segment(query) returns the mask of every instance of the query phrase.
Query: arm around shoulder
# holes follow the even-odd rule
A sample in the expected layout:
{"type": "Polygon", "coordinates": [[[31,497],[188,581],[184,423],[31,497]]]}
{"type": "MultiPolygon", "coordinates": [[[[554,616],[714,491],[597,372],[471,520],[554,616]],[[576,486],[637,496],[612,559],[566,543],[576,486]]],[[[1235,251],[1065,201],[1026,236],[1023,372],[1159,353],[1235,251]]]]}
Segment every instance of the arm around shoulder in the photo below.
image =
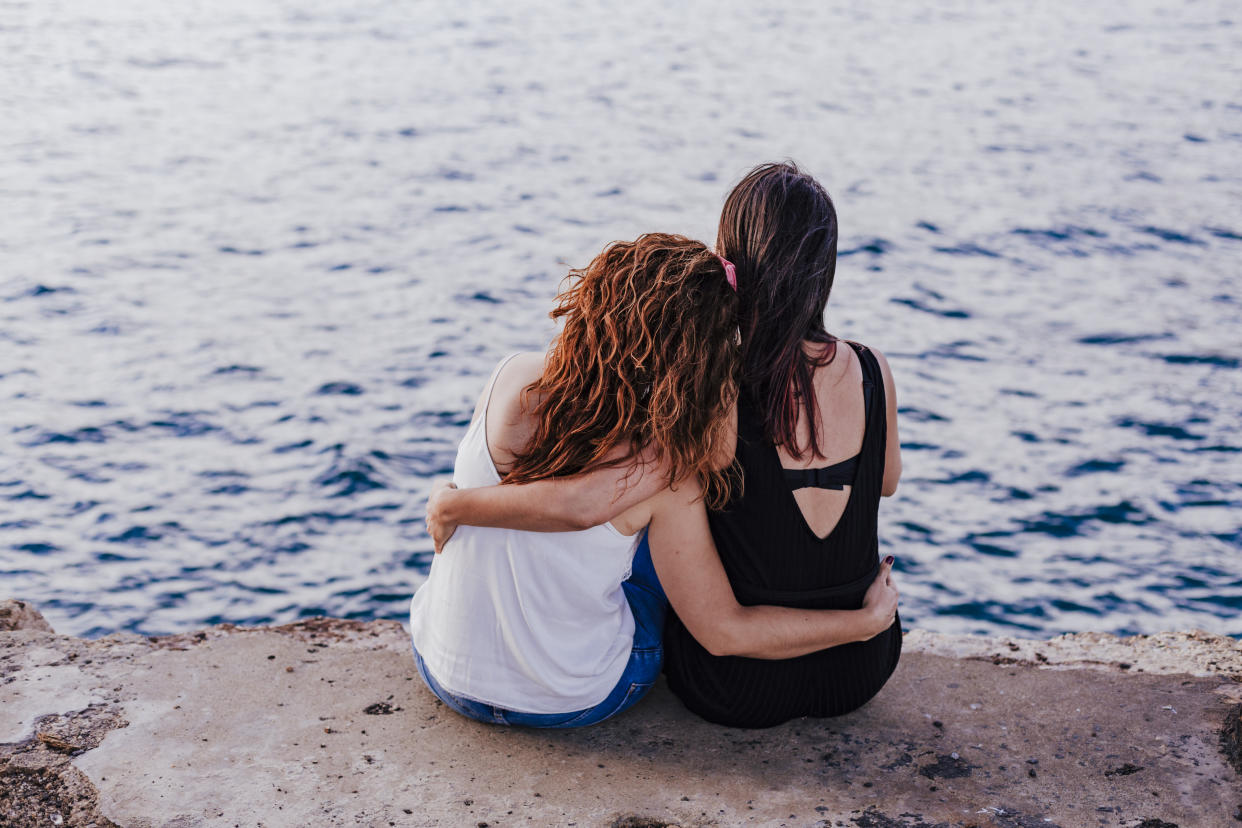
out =
{"type": "Polygon", "coordinates": [[[466,489],[454,489],[438,492],[434,502],[429,502],[429,513],[434,509],[436,518],[451,525],[466,525],[546,532],[581,531],[612,520],[632,505],[648,497],[665,484],[659,474],[636,469],[628,479],[627,468],[610,467],[585,474],[518,484],[507,484],[466,489]]]}
{"type": "Polygon", "coordinates": [[[629,461],[568,477],[546,479],[528,483],[440,490],[428,504],[428,517],[447,526],[467,525],[550,532],[583,530],[608,522],[666,486],[665,465],[656,463],[645,453],[640,453],[636,464],[629,461]]]}
{"type": "Polygon", "coordinates": [[[889,577],[889,564],[882,565],[882,583],[860,610],[806,610],[765,605],[740,606],[715,548],[696,481],[684,482],[655,498],[649,532],[649,541],[656,572],[673,608],[694,638],[713,656],[731,655],[762,659],[787,659],[851,642],[866,640],[888,628],[896,608],[896,592],[889,577]]]}
{"type": "MultiPolygon", "coordinates": [[[[439,486],[427,503],[428,524],[438,526],[437,550],[458,525],[555,532],[582,530],[607,522],[663,487],[665,470],[645,452],[633,458],[628,446],[616,450],[606,459],[614,463],[583,473],[519,484],[453,489],[439,486]]],[[[525,429],[517,427],[525,415],[523,391],[542,374],[545,354],[522,352],[499,366],[492,379],[475,408],[474,419],[484,418],[488,450],[501,475],[514,455],[524,447],[525,429]]]]}

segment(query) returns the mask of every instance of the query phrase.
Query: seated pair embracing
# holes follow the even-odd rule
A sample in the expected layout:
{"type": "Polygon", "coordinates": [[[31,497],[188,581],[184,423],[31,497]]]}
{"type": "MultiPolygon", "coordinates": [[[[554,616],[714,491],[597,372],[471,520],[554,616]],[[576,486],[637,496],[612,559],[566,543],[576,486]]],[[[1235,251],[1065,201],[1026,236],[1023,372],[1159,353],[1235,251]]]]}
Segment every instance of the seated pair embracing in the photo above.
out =
{"type": "Polygon", "coordinates": [[[664,670],[670,688],[690,710],[712,722],[741,727],[767,727],[801,716],[834,716],[856,709],[879,691],[897,665],[902,643],[891,557],[879,560],[876,514],[880,497],[894,493],[900,473],[894,384],[881,353],[831,335],[823,322],[836,264],[837,218],[827,191],[792,164],[767,164],[752,170],[726,198],[714,251],[685,237],[655,233],[607,246],[586,268],[574,271],[552,314],[562,325],[547,353],[510,355],[492,373],[457,452],[452,485],[437,487],[428,504],[428,523],[438,554],[410,609],[417,670],[433,693],[456,712],[481,721],[537,727],[574,727],[597,723],[637,703],[664,670]]]}

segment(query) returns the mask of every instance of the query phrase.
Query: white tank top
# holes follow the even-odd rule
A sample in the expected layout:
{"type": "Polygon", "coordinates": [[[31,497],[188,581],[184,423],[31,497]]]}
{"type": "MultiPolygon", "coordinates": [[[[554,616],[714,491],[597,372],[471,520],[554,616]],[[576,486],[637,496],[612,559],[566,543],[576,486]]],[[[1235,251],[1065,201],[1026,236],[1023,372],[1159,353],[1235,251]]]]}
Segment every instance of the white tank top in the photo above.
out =
{"type": "MultiPolygon", "coordinates": [[[[551,533],[459,526],[441,553],[435,557],[427,580],[412,598],[410,622],[413,642],[434,679],[453,693],[511,710],[532,713],[563,713],[591,707],[606,699],[623,673],[633,645],[634,620],[620,583],[628,577],[640,533],[626,537],[608,523],[582,531],[551,533]]],[[[489,382],[481,414],[472,422],[456,454],[453,481],[459,489],[500,483],[486,440],[486,414],[494,382],[512,355],[500,363],[489,382]]]]}

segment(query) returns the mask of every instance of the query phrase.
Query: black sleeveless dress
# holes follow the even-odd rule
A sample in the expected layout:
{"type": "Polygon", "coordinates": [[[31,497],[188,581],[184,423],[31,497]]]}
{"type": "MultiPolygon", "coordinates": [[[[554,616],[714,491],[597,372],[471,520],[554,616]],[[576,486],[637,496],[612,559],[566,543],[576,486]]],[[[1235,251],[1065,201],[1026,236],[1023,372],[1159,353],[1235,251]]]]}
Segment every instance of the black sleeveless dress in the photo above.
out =
{"type": "MultiPolygon", "coordinates": [[[[708,511],[713,538],[738,601],[744,605],[768,604],[815,609],[858,609],[878,570],[877,514],[884,468],[886,433],[886,403],[881,372],[873,354],[858,343],[849,343],[861,359],[867,408],[864,437],[846,507],[834,530],[824,540],[816,537],[801,514],[773,444],[763,438],[759,412],[753,400],[739,399],[739,434],[736,453],[745,484],[722,511],[708,511]]],[[[781,661],[710,655],[689,633],[682,622],[670,610],[665,629],[666,673],[670,687],[689,709],[710,722],[739,727],[769,727],[801,716],[835,717],[860,707],[877,693],[895,669],[901,650],[900,618],[886,631],[865,642],[856,642],[781,661]]]]}

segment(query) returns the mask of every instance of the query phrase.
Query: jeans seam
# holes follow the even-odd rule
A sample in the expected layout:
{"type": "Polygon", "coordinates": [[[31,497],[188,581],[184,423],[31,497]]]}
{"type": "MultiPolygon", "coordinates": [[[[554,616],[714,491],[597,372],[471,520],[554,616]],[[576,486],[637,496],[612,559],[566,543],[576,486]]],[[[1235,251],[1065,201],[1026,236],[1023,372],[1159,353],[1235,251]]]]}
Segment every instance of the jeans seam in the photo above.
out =
{"type": "Polygon", "coordinates": [[[609,713],[605,718],[608,718],[617,713],[628,709],[639,699],[634,696],[641,697],[653,687],[654,682],[632,682],[625,696],[622,701],[613,712],[609,713]]]}
{"type": "Polygon", "coordinates": [[[593,713],[598,712],[598,705],[584,709],[576,716],[558,724],[557,727],[570,727],[579,722],[587,718],[593,713]]]}

